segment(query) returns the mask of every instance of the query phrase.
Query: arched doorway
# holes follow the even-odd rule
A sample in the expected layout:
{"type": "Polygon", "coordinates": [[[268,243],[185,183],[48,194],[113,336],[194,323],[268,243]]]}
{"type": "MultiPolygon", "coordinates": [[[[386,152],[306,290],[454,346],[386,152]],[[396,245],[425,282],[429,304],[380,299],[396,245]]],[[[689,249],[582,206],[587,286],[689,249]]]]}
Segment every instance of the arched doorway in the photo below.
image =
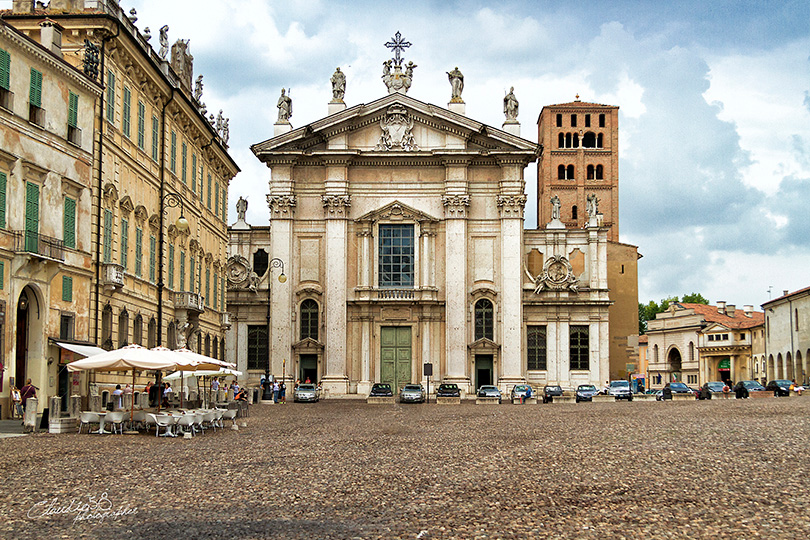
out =
{"type": "Polygon", "coordinates": [[[31,378],[35,386],[41,386],[41,378],[47,374],[41,373],[43,356],[43,316],[39,297],[34,288],[29,285],[23,288],[18,299],[16,310],[15,343],[15,384],[19,388],[26,384],[27,379],[31,378]]]}
{"type": "Polygon", "coordinates": [[[681,382],[682,380],[681,374],[682,358],[678,349],[674,347],[669,352],[667,356],[667,368],[670,373],[671,381],[674,382],[681,382]]]}
{"type": "Polygon", "coordinates": [[[766,377],[767,381],[775,379],[775,370],[774,359],[773,355],[769,355],[767,363],[767,368],[766,377]]]}
{"type": "Polygon", "coordinates": [[[795,359],[796,367],[796,382],[801,385],[806,379],[806,373],[801,351],[797,351],[795,359]]]}

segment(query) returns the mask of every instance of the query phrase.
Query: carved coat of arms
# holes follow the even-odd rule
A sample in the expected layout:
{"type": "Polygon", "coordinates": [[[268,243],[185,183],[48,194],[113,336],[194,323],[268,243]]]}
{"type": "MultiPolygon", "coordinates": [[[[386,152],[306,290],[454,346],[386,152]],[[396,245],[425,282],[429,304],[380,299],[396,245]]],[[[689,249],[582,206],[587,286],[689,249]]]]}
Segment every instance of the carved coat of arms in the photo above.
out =
{"type": "Polygon", "coordinates": [[[557,255],[546,260],[544,265],[543,272],[537,276],[533,276],[526,270],[527,275],[535,283],[535,294],[538,294],[544,290],[570,290],[574,292],[578,292],[577,286],[578,280],[573,274],[573,269],[569,261],[564,257],[557,255]]]}
{"type": "Polygon", "coordinates": [[[381,151],[399,149],[406,151],[418,151],[419,147],[416,143],[413,134],[413,128],[414,122],[404,107],[395,104],[389,107],[386,113],[379,123],[382,130],[382,134],[375,150],[381,151]]]}

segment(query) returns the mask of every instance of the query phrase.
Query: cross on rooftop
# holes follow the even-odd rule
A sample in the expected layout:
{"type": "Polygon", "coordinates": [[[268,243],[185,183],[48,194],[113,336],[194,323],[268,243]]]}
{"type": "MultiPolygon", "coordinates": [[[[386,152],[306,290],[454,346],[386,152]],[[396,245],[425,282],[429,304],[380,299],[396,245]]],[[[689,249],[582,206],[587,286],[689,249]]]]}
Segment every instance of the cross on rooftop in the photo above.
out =
{"type": "Polygon", "coordinates": [[[397,31],[392,41],[385,43],[385,47],[390,48],[395,54],[394,63],[395,61],[395,66],[401,66],[402,60],[400,53],[406,48],[410,47],[412,44],[409,42],[403,40],[399,31],[397,31]]]}

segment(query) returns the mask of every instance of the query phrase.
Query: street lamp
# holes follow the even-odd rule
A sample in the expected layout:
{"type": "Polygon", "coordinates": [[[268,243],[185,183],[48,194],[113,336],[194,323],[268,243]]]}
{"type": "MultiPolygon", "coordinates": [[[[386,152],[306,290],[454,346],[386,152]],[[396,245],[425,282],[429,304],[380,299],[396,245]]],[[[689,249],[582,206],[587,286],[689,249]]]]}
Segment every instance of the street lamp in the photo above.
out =
{"type": "Polygon", "coordinates": [[[164,232],[164,219],[168,214],[168,208],[180,208],[180,217],[176,220],[175,225],[179,232],[184,233],[189,230],[189,223],[183,214],[183,201],[179,194],[172,192],[167,192],[161,199],[161,205],[158,252],[159,256],[157,292],[158,297],[157,316],[157,345],[162,346],[162,321],[164,281],[163,274],[164,232]]]}
{"type": "MultiPolygon", "coordinates": [[[[267,325],[268,353],[265,377],[265,381],[262,398],[264,400],[268,400],[272,399],[272,386],[270,382],[271,346],[270,342],[271,316],[271,283],[270,276],[273,268],[281,268],[281,273],[278,278],[278,281],[283,284],[287,281],[287,277],[284,272],[284,263],[281,259],[276,257],[269,260],[268,287],[268,293],[266,317],[267,325]]],[[[283,371],[286,372],[286,359],[285,359],[283,371]]],[[[283,373],[282,380],[286,374],[287,373],[283,373]]]]}

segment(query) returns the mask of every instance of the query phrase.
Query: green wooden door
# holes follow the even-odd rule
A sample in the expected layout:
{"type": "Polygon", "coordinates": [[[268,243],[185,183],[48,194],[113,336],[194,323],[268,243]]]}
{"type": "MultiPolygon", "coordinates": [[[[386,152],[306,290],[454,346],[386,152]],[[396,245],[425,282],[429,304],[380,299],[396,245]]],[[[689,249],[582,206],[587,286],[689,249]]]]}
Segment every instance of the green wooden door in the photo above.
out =
{"type": "Polygon", "coordinates": [[[411,327],[381,327],[381,374],[380,383],[389,383],[395,393],[404,385],[411,382],[412,367],[411,358],[411,327]]]}

